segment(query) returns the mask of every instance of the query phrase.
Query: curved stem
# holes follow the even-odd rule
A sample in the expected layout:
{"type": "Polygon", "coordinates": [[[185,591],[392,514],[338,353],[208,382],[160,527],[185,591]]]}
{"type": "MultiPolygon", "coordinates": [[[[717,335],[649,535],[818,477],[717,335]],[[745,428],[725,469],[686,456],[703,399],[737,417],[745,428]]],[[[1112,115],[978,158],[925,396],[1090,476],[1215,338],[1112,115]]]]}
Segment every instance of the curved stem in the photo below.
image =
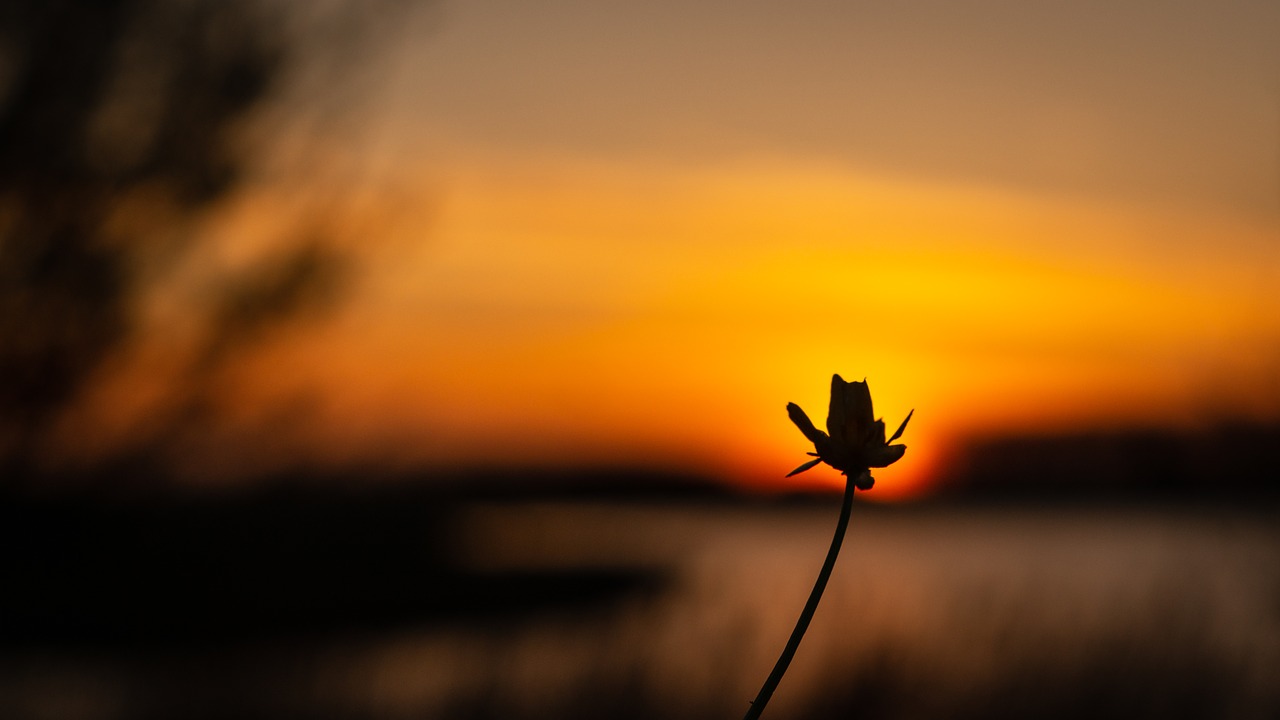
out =
{"type": "Polygon", "coordinates": [[[743,720],[756,720],[763,712],[765,707],[786,671],[805,633],[823,593],[835,563],[843,540],[850,516],[855,488],[854,479],[850,477],[846,481],[841,512],[831,545],[814,586],[789,639],[773,669],[746,713],[743,720]]]}

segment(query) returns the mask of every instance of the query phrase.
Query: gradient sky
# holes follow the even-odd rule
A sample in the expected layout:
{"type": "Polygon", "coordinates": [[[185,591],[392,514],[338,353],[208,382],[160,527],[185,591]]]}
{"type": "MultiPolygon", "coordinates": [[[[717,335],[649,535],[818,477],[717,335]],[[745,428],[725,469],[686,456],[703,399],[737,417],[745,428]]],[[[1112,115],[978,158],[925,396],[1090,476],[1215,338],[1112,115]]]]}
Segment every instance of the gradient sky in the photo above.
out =
{"type": "MultiPolygon", "coordinates": [[[[796,400],[821,423],[830,374],[869,379],[878,411],[892,427],[914,406],[905,461],[879,474],[884,498],[919,491],[968,435],[1048,429],[1191,424],[1280,412],[1280,103],[1280,5],[1269,0],[1197,2],[582,2],[445,2],[400,25],[367,60],[363,91],[320,159],[306,157],[303,173],[344,199],[343,224],[362,257],[360,286],[332,321],[279,338],[238,370],[226,400],[235,461],[215,441],[191,463],[211,477],[282,457],[327,463],[377,458],[403,466],[629,464],[704,472],[752,486],[775,485],[810,449],[785,416],[785,403],[796,400]],[[299,396],[308,409],[284,431],[249,432],[299,396]]],[[[284,218],[309,212],[289,203],[298,178],[266,174],[213,224],[230,258],[284,218]]],[[[815,469],[811,482],[836,483],[835,472],[815,469]]]]}

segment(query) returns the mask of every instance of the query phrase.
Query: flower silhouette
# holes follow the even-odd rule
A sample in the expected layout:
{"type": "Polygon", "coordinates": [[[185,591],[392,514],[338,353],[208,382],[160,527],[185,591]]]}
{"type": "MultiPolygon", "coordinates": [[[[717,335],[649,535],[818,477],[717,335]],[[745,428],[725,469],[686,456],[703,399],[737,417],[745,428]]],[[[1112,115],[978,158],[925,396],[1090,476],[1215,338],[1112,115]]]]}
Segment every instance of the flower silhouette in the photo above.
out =
{"type": "Polygon", "coordinates": [[[787,408],[790,419],[814,445],[816,452],[811,453],[815,458],[792,470],[787,477],[806,471],[821,462],[826,463],[848,477],[852,477],[857,488],[865,491],[873,487],[874,481],[870,474],[870,468],[886,467],[900,459],[906,450],[906,445],[889,445],[901,436],[914,411],[910,412],[894,434],[886,440],[884,421],[875,418],[869,388],[865,380],[860,382],[846,382],[837,374],[832,377],[829,411],[827,419],[827,432],[820,431],[796,403],[789,403],[787,408]]]}
{"type": "Polygon", "coordinates": [[[787,477],[809,469],[823,461],[846,475],[846,485],[836,529],[826,557],[807,601],[787,643],[756,697],[749,706],[743,720],[758,720],[785,673],[812,619],[835,564],[848,524],[856,489],[867,490],[875,484],[869,468],[885,467],[900,459],[905,452],[906,446],[888,444],[901,436],[914,411],[910,413],[892,436],[886,440],[884,422],[874,418],[870,393],[866,381],[847,383],[838,375],[833,375],[826,433],[816,428],[801,408],[792,402],[787,405],[789,416],[815,447],[815,458],[796,468],[787,477]]]}

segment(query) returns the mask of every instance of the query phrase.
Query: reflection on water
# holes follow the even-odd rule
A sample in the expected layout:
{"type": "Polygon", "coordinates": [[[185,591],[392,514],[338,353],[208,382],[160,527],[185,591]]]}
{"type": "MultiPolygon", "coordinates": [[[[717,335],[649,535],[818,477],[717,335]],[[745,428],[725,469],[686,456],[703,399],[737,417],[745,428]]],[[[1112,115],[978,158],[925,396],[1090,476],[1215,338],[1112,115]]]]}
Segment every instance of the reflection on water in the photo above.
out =
{"type": "MultiPolygon", "coordinates": [[[[773,664],[810,589],[836,521],[835,505],[782,508],[583,503],[473,505],[459,519],[462,562],[478,572],[642,569],[666,574],[666,583],[609,602],[497,619],[421,623],[407,629],[354,631],[304,641],[242,642],[212,650],[21,650],[0,659],[0,707],[7,717],[93,718],[175,717],[468,718],[608,717],[738,718],[773,664]]],[[[778,718],[1182,717],[1269,718],[1280,716],[1280,531],[1273,515],[1143,510],[889,510],[857,506],[843,553],[813,624],[766,715],[778,718]]]]}

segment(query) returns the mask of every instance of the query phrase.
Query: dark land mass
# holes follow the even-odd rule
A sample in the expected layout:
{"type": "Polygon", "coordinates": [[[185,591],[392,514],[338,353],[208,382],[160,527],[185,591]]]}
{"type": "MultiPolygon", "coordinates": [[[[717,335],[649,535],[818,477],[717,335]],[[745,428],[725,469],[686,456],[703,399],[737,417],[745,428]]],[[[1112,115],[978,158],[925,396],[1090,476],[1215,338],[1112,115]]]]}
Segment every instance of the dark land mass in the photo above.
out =
{"type": "Polygon", "coordinates": [[[0,648],[39,647],[204,647],[267,639],[296,640],[325,634],[384,630],[429,623],[499,623],[554,613],[591,611],[620,598],[658,590],[665,580],[654,569],[610,568],[497,571],[472,568],[460,559],[457,517],[469,500],[461,492],[441,492],[427,485],[400,484],[358,489],[301,489],[296,485],[199,499],[151,496],[144,499],[89,500],[81,497],[5,497],[0,506],[0,632],[0,648]]]}
{"type": "MultiPolygon", "coordinates": [[[[684,602],[678,564],[653,565],[623,554],[599,564],[486,565],[467,552],[478,528],[562,503],[599,504],[610,523],[629,522],[631,506],[662,506],[681,516],[687,506],[702,506],[704,518],[737,517],[737,506],[753,506],[766,524],[775,506],[827,503],[834,523],[836,495],[743,496],[705,479],[626,470],[482,472],[446,476],[389,478],[373,470],[325,477],[309,473],[222,492],[181,492],[132,481],[129,493],[84,490],[108,485],[106,477],[62,493],[0,490],[0,674],[0,716],[55,717],[60,702],[107,688],[123,699],[84,717],[308,717],[324,720],[391,716],[380,705],[335,705],[313,687],[329,665],[357,656],[340,677],[364,678],[373,656],[422,631],[435,638],[458,636],[493,665],[464,666],[484,683],[475,694],[464,681],[441,717],[707,717],[701,705],[671,706],[669,696],[624,676],[590,675],[562,702],[529,695],[524,715],[511,715],[505,665],[530,639],[571,627],[579,641],[608,633],[665,602],[684,602]],[[476,509],[486,521],[467,526],[476,509]]],[[[1171,625],[1148,638],[1139,630],[1098,641],[1119,643],[1078,669],[1031,664],[988,692],[942,696],[948,707],[919,706],[920,672],[894,647],[831,673],[831,685],[816,693],[797,717],[833,717],[854,712],[870,717],[1168,717],[1169,702],[1181,709],[1177,717],[1216,717],[1220,702],[1234,698],[1239,672],[1213,654],[1212,635],[1199,643],[1202,626],[1175,614],[1171,625]]],[[[1166,459],[1172,451],[1160,442],[1136,445],[1137,480],[1110,465],[1125,491],[1074,483],[1068,474],[1031,492],[1021,484],[1033,484],[1058,453],[1101,463],[1133,440],[1091,436],[1002,442],[1004,464],[936,501],[906,507],[863,504],[858,513],[915,515],[920,524],[879,523],[889,539],[900,526],[949,533],[970,505],[1009,505],[1009,518],[1040,508],[1049,516],[1069,500],[1110,508],[1138,502],[1189,508],[1200,518],[1205,496],[1221,506],[1224,495],[1238,498],[1215,528],[1235,528],[1249,511],[1272,523],[1279,504],[1261,489],[1267,479],[1265,463],[1249,481],[1220,479],[1208,489],[1192,481],[1142,496],[1150,452],[1166,459]]],[[[1004,644],[1008,629],[1034,633],[1045,601],[1052,621],[1057,604],[1038,595],[1019,596],[1028,577],[1013,567],[994,595],[984,579],[972,623],[979,641],[986,621],[1004,644]],[[989,611],[992,596],[1014,615],[997,622],[989,611]]],[[[558,537],[588,543],[613,535],[591,524],[558,537]]],[[[519,544],[554,526],[545,519],[495,543],[519,544]]],[[[1003,529],[971,548],[1003,547],[1015,536],[1003,529]]],[[[659,529],[638,527],[634,543],[652,542],[659,529]]],[[[550,649],[547,662],[566,662],[563,673],[584,672],[550,649]]],[[[1271,714],[1270,697],[1240,699],[1271,714]]],[[[1238,457],[1269,457],[1262,446],[1238,457]]],[[[414,682],[433,683],[428,671],[414,682]]]]}
{"type": "Polygon", "coordinates": [[[945,478],[940,495],[947,499],[979,501],[1172,503],[1248,506],[1257,503],[1272,504],[1280,500],[1280,422],[1225,424],[1198,431],[1182,431],[1163,429],[1135,429],[1048,435],[1006,436],[970,440],[957,463],[956,470],[945,478]]]}
{"type": "MultiPolygon", "coordinates": [[[[831,495],[745,496],[709,479],[627,469],[476,472],[441,476],[388,478],[372,470],[331,477],[287,476],[236,491],[195,494],[132,482],[128,493],[84,489],[122,487],[103,477],[60,493],[0,488],[0,647],[199,646],[275,637],[294,638],[435,623],[516,621],[549,613],[579,613],[662,588],[667,579],[655,568],[614,567],[492,571],[467,566],[458,530],[459,513],[476,503],[521,503],[556,500],[709,505],[834,503],[831,495]]],[[[1060,436],[999,438],[975,442],[929,506],[1000,503],[1052,507],[1068,504],[1135,504],[1274,509],[1280,500],[1280,425],[1229,426],[1198,434],[1145,430],[1060,436]]]]}

